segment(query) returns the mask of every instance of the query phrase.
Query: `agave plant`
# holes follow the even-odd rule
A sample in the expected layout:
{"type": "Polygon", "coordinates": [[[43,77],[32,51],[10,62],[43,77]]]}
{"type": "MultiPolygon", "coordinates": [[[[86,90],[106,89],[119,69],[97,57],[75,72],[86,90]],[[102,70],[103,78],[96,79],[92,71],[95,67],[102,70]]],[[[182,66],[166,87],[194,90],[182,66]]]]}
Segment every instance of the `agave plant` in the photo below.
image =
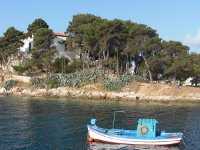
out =
{"type": "Polygon", "coordinates": [[[51,87],[67,86],[72,87],[79,87],[87,84],[96,82],[98,78],[102,77],[104,75],[103,72],[104,71],[91,69],[89,70],[81,71],[73,73],[67,74],[53,74],[47,78],[47,83],[54,83],[57,85],[51,85],[51,87]],[[48,81],[50,80],[51,82],[48,81]]]}
{"type": "Polygon", "coordinates": [[[13,80],[9,80],[5,81],[5,82],[3,86],[6,90],[7,91],[8,91],[14,87],[16,85],[17,81],[13,80]]]}
{"type": "Polygon", "coordinates": [[[35,78],[31,78],[31,83],[34,88],[45,88],[46,82],[46,80],[41,78],[39,78],[33,77],[35,78]]]}
{"type": "Polygon", "coordinates": [[[104,82],[104,85],[105,89],[111,91],[115,91],[119,90],[126,85],[131,81],[135,80],[135,76],[128,74],[124,74],[115,79],[107,78],[105,78],[103,84],[104,82]]]}
{"type": "Polygon", "coordinates": [[[103,82],[103,84],[106,90],[114,91],[119,90],[124,86],[128,84],[131,80],[136,80],[137,76],[129,75],[131,74],[126,74],[122,75],[115,79],[114,79],[107,77],[106,76],[103,71],[104,70],[96,69],[88,69],[90,70],[79,71],[73,73],[67,74],[52,74],[46,79],[33,78],[32,81],[33,86],[36,87],[45,87],[45,85],[50,88],[63,87],[67,87],[65,86],[72,87],[80,87],[88,84],[95,83],[99,81],[103,82]]]}

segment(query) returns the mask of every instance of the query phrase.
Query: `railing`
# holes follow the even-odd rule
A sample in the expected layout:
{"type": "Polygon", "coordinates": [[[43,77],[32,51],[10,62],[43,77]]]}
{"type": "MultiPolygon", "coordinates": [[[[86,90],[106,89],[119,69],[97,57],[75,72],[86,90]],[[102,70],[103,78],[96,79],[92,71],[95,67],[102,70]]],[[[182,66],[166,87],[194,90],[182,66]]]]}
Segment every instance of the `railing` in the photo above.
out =
{"type": "Polygon", "coordinates": [[[119,111],[114,111],[113,121],[112,123],[112,127],[114,130],[115,124],[116,113],[125,113],[125,111],[121,110],[119,111]]]}

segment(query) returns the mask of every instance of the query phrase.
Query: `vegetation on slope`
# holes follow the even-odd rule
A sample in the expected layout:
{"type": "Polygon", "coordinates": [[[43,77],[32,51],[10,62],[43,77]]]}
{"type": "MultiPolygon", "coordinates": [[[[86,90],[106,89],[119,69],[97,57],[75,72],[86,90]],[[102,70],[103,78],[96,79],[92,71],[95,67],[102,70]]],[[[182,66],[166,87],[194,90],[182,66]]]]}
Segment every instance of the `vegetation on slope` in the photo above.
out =
{"type": "MultiPolygon", "coordinates": [[[[66,58],[56,58],[56,53],[55,49],[51,44],[54,37],[53,32],[48,25],[43,19],[36,19],[33,23],[28,26],[28,33],[26,34],[12,27],[8,29],[0,39],[0,60],[2,64],[6,63],[12,55],[17,55],[19,48],[23,43],[20,41],[26,36],[34,35],[34,47],[30,52],[31,57],[26,59],[20,64],[17,66],[13,66],[17,72],[25,74],[46,74],[48,82],[47,84],[51,87],[70,85],[74,85],[81,86],[86,80],[90,82],[89,75],[91,73],[84,70],[91,68],[100,68],[104,71],[109,71],[118,76],[118,79],[110,79],[104,80],[105,86],[109,89],[117,89],[126,82],[121,83],[121,78],[130,72],[130,68],[133,64],[131,63],[135,62],[135,75],[145,80],[172,80],[185,81],[189,76],[193,78],[194,85],[198,85],[200,82],[200,54],[192,53],[189,52],[189,47],[177,41],[165,41],[161,39],[156,31],[149,26],[119,19],[110,20],[89,14],[79,14],[74,16],[67,29],[68,38],[65,42],[66,46],[66,51],[73,51],[80,55],[80,59],[71,62],[66,58]],[[82,72],[87,72],[88,74],[84,76],[82,72]],[[60,82],[60,78],[62,78],[62,83],[60,82]],[[62,73],[62,75],[57,75],[62,73]],[[86,79],[81,79],[85,77],[86,79]]],[[[101,78],[104,78],[103,74],[101,78]]]]}

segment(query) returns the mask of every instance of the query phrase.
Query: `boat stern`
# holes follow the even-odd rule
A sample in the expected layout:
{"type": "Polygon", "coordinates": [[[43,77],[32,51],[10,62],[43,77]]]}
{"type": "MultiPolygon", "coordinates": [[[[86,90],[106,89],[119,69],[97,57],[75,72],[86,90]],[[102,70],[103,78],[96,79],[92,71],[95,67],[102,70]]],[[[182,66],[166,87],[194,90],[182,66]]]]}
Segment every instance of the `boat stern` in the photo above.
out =
{"type": "Polygon", "coordinates": [[[92,131],[96,126],[96,120],[97,119],[93,118],[90,120],[90,124],[87,124],[88,133],[87,138],[88,142],[93,142],[94,140],[92,136],[92,131]]]}

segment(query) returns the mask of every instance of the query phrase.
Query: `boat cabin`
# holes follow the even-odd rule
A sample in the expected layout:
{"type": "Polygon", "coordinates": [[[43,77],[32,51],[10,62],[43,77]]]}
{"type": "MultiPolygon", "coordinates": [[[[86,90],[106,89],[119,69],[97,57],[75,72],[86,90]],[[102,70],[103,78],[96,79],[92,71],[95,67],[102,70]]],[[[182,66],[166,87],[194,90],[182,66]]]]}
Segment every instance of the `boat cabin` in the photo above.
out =
{"type": "Polygon", "coordinates": [[[140,119],[138,120],[137,133],[137,137],[151,138],[155,138],[157,136],[158,132],[159,132],[157,127],[158,125],[158,121],[154,119],[140,119]]]}

